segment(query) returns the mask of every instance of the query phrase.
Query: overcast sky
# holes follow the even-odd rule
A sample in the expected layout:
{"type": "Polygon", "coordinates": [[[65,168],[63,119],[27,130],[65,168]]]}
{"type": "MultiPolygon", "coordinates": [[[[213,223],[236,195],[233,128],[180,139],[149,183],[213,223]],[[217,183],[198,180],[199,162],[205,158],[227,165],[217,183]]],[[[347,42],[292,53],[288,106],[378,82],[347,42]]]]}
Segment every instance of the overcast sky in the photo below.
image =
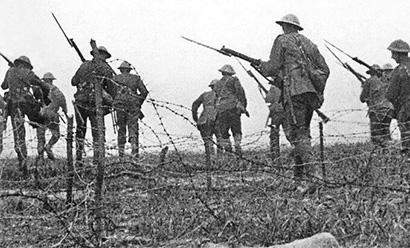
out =
{"type": "MultiPolygon", "coordinates": [[[[0,33],[0,51],[13,60],[23,54],[31,59],[35,73],[41,77],[46,72],[51,71],[57,79],[55,83],[66,93],[67,98],[71,100],[75,90],[70,84],[70,80],[81,63],[79,57],[68,44],[52,18],[51,12],[55,13],[68,36],[74,39],[86,58],[90,59],[89,38],[94,38],[98,45],[105,45],[114,58],[125,59],[133,64],[146,83],[152,98],[175,103],[190,107],[192,103],[200,94],[208,89],[207,85],[212,79],[220,78],[219,68],[226,63],[233,65],[246,92],[249,104],[250,118],[242,117],[244,134],[252,134],[266,129],[264,125],[268,111],[254,83],[234,59],[190,43],[179,37],[183,35],[218,48],[225,46],[263,60],[267,60],[274,38],[281,33],[281,27],[274,23],[288,13],[294,13],[299,17],[304,34],[318,45],[332,71],[325,92],[325,102],[322,110],[335,118],[325,128],[327,135],[368,131],[366,111],[339,113],[335,110],[366,109],[358,99],[361,91],[360,84],[351,74],[341,67],[324,47],[323,38],[332,41],[341,48],[371,64],[395,64],[386,48],[393,40],[401,38],[410,42],[409,1],[355,1],[351,0],[335,1],[299,1],[295,0],[277,1],[212,0],[126,1],[93,1],[1,0],[0,5],[0,33]]],[[[165,110],[161,110],[166,125],[170,132],[178,136],[198,132],[182,118],[176,116],[165,110]]],[[[143,120],[156,130],[162,132],[152,107],[146,103],[143,109],[147,117],[143,120]]],[[[363,74],[366,69],[345,57],[339,55],[363,74]]],[[[0,74],[3,78],[8,67],[6,62],[0,60],[0,74]]],[[[108,139],[114,139],[112,132],[108,130],[108,139]]],[[[116,61],[110,64],[115,68],[121,63],[116,61]]],[[[177,110],[190,117],[189,111],[177,110]]],[[[107,128],[112,125],[107,116],[107,128]]]]}

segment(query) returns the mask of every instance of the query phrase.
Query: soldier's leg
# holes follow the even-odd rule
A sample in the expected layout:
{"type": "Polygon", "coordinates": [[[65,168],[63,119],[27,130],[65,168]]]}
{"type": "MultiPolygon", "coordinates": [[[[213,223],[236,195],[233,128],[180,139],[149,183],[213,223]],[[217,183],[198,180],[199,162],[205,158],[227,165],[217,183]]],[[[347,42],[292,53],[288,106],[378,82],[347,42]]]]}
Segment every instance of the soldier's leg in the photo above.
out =
{"type": "Polygon", "coordinates": [[[121,110],[116,110],[117,112],[117,118],[118,132],[117,139],[119,155],[120,157],[124,156],[124,152],[126,140],[126,128],[127,118],[127,114],[125,111],[121,110]]]}
{"type": "Polygon", "coordinates": [[[40,125],[40,126],[36,128],[37,144],[38,157],[43,158],[44,156],[45,143],[46,141],[45,135],[46,131],[46,127],[42,125],[40,125]]]}
{"type": "MultiPolygon", "coordinates": [[[[99,147],[99,135],[98,128],[97,117],[95,112],[89,114],[91,115],[89,116],[92,129],[93,145],[93,153],[94,151],[93,158],[93,162],[96,163],[98,162],[98,159],[100,155],[100,152],[103,149],[99,147]]],[[[104,119],[103,117],[102,127],[101,127],[103,131],[103,144],[100,145],[104,146],[105,144],[105,126],[104,119]]],[[[101,154],[102,155],[104,156],[104,154],[101,154]]]]}
{"type": "Polygon", "coordinates": [[[242,156],[242,151],[241,144],[242,138],[241,119],[241,115],[234,112],[231,112],[230,121],[230,128],[233,135],[235,151],[237,155],[242,156]]]}
{"type": "Polygon", "coordinates": [[[13,137],[14,135],[15,150],[17,154],[19,163],[20,169],[24,175],[28,175],[27,164],[27,150],[25,142],[25,134],[24,117],[18,110],[12,117],[13,137]]]}
{"type": "Polygon", "coordinates": [[[88,116],[88,110],[83,108],[79,106],[77,106],[77,111],[75,111],[76,127],[76,166],[82,166],[82,159],[84,148],[84,141],[86,134],[86,124],[88,116]]]}
{"type": "Polygon", "coordinates": [[[231,141],[230,143],[229,136],[230,138],[229,131],[230,124],[229,121],[229,111],[225,111],[223,112],[218,114],[216,121],[216,127],[219,138],[220,137],[219,141],[220,145],[219,147],[220,149],[225,151],[226,152],[232,152],[231,141]]]}
{"type": "Polygon", "coordinates": [[[380,141],[380,135],[381,127],[379,119],[377,117],[376,113],[372,112],[370,113],[369,114],[370,124],[370,128],[371,142],[375,145],[379,145],[380,141]]]}
{"type": "Polygon", "coordinates": [[[58,141],[60,137],[60,130],[59,123],[54,122],[50,124],[49,123],[48,127],[51,132],[52,136],[46,146],[45,149],[48,156],[51,160],[55,160],[55,157],[53,151],[52,153],[52,148],[58,141]]]}
{"type": "Polygon", "coordinates": [[[210,126],[206,124],[198,126],[198,128],[199,130],[204,143],[205,150],[205,154],[206,164],[209,165],[211,164],[211,154],[213,149],[212,130],[210,126]]]}
{"type": "Polygon", "coordinates": [[[273,125],[272,125],[270,129],[270,136],[269,134],[270,142],[270,156],[272,161],[275,161],[279,156],[280,152],[279,131],[280,131],[279,126],[273,125]]]}
{"type": "Polygon", "coordinates": [[[139,156],[139,111],[137,112],[134,111],[130,112],[127,119],[128,119],[127,123],[129,135],[129,142],[131,143],[131,147],[132,149],[131,153],[133,157],[138,158],[139,156]]]}
{"type": "Polygon", "coordinates": [[[392,118],[390,113],[387,113],[384,117],[382,121],[382,131],[381,136],[382,134],[382,139],[383,145],[386,145],[388,141],[390,141],[392,140],[390,132],[390,125],[392,118]]]}

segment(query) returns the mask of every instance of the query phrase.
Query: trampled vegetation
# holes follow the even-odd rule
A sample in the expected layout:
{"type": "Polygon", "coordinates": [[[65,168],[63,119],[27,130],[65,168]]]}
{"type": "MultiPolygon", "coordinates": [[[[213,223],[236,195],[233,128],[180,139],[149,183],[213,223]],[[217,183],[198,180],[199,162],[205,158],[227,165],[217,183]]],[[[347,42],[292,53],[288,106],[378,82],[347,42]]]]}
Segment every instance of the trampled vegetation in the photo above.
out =
{"type": "MultiPolygon", "coordinates": [[[[104,205],[104,247],[148,246],[185,247],[206,242],[240,244],[250,246],[267,246],[283,243],[324,231],[332,233],[343,247],[407,247],[410,242],[410,167],[404,160],[397,149],[377,150],[367,143],[350,145],[334,145],[325,149],[326,157],[325,162],[326,178],[317,194],[303,196],[292,188],[292,172],[286,169],[292,164],[287,150],[282,157],[283,168],[271,164],[264,150],[246,151],[243,160],[230,156],[218,162],[209,170],[203,164],[203,154],[179,154],[170,151],[164,163],[159,163],[158,155],[142,154],[140,161],[126,162],[111,157],[106,165],[104,205]],[[209,174],[212,178],[210,189],[208,178],[209,174]]],[[[95,246],[93,206],[93,166],[83,168],[87,172],[76,178],[74,188],[74,204],[69,206],[65,204],[66,179],[64,166],[66,161],[61,161],[57,164],[47,161],[45,166],[38,169],[38,179],[20,180],[16,171],[16,161],[2,161],[1,173],[0,224],[0,247],[91,247],[95,246]]]]}

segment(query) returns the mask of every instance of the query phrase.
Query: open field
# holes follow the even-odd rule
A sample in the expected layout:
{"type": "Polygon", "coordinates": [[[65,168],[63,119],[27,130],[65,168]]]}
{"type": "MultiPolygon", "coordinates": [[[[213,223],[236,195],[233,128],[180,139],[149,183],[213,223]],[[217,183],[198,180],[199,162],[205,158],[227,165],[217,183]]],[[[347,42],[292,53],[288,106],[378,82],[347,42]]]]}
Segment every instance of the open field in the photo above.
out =
{"type": "MultiPolygon", "coordinates": [[[[139,161],[126,162],[110,157],[106,163],[104,209],[104,247],[130,247],[143,246],[190,247],[211,241],[215,243],[229,243],[233,245],[266,246],[283,243],[324,231],[332,233],[343,247],[407,247],[410,242],[410,168],[396,149],[377,150],[368,143],[351,145],[336,144],[325,149],[326,178],[317,194],[304,196],[292,189],[292,172],[286,169],[291,165],[288,151],[284,151],[282,159],[283,169],[271,163],[263,150],[245,151],[244,160],[229,156],[215,163],[209,171],[204,165],[202,154],[169,152],[164,163],[160,163],[157,154],[143,154],[139,161]],[[207,187],[209,175],[211,179],[211,187],[207,187]]],[[[15,160],[3,160],[1,169],[0,228],[0,247],[93,247],[95,243],[94,230],[93,169],[90,165],[84,168],[87,172],[76,178],[74,185],[75,204],[67,207],[65,201],[66,176],[64,170],[65,160],[53,165],[49,160],[43,168],[38,168],[39,176],[28,180],[19,180],[15,160]]]]}

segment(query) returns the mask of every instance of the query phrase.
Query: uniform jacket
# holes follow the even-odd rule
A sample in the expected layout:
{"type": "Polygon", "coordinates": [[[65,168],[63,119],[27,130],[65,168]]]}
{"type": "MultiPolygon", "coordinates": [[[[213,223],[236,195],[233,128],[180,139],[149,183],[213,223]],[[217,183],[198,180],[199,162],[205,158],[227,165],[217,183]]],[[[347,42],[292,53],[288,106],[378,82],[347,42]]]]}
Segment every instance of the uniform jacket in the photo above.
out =
{"type": "Polygon", "coordinates": [[[49,104],[41,109],[41,114],[46,117],[49,121],[55,122],[59,123],[59,116],[58,112],[60,108],[61,107],[64,113],[67,113],[67,108],[66,99],[63,93],[59,90],[57,86],[51,84],[47,84],[49,88],[49,92],[47,96],[50,102],[49,104]]]}
{"type": "Polygon", "coordinates": [[[192,112],[193,118],[196,122],[197,118],[197,111],[201,104],[203,105],[203,110],[197,122],[198,125],[211,124],[215,122],[216,118],[217,112],[215,104],[216,102],[216,95],[214,91],[203,92],[193,103],[192,106],[192,112]]]}
{"type": "Polygon", "coordinates": [[[391,81],[386,94],[386,98],[393,104],[397,119],[402,122],[410,120],[410,58],[407,58],[399,64],[393,71],[391,77],[391,81]]]}
{"type": "Polygon", "coordinates": [[[393,109],[393,104],[386,99],[386,94],[388,87],[388,82],[380,78],[375,75],[373,75],[365,81],[362,87],[363,87],[360,97],[360,102],[366,102],[369,108],[369,113],[387,114],[388,111],[393,109]]]}
{"type": "Polygon", "coordinates": [[[261,69],[264,75],[267,76],[275,77],[283,75],[291,78],[290,87],[290,95],[293,96],[309,92],[317,93],[309,77],[306,67],[306,60],[302,54],[301,49],[315,67],[315,68],[320,70],[325,74],[329,75],[329,69],[323,57],[314,43],[304,36],[296,32],[279,35],[275,40],[272,47],[269,61],[261,63],[261,69]]]}
{"type": "Polygon", "coordinates": [[[74,96],[77,101],[87,105],[91,106],[95,105],[95,97],[94,84],[98,83],[102,80],[101,76],[108,78],[104,79],[102,85],[104,91],[106,91],[112,98],[115,94],[115,87],[113,82],[109,79],[113,79],[114,72],[110,66],[104,61],[93,59],[91,61],[87,61],[83,62],[73,77],[71,81],[72,86],[77,86],[77,91],[74,96]]]}
{"type": "Polygon", "coordinates": [[[140,77],[138,75],[127,73],[121,73],[123,74],[116,75],[113,79],[117,82],[116,89],[117,87],[116,94],[114,100],[114,106],[121,108],[129,107],[133,107],[140,108],[142,104],[145,100],[148,94],[148,91],[140,77]]]}
{"type": "Polygon", "coordinates": [[[217,98],[216,105],[217,112],[219,113],[223,112],[227,110],[236,110],[238,109],[245,110],[247,106],[247,101],[246,97],[245,92],[240,83],[238,78],[234,76],[225,75],[215,84],[214,89],[217,98]]]}

